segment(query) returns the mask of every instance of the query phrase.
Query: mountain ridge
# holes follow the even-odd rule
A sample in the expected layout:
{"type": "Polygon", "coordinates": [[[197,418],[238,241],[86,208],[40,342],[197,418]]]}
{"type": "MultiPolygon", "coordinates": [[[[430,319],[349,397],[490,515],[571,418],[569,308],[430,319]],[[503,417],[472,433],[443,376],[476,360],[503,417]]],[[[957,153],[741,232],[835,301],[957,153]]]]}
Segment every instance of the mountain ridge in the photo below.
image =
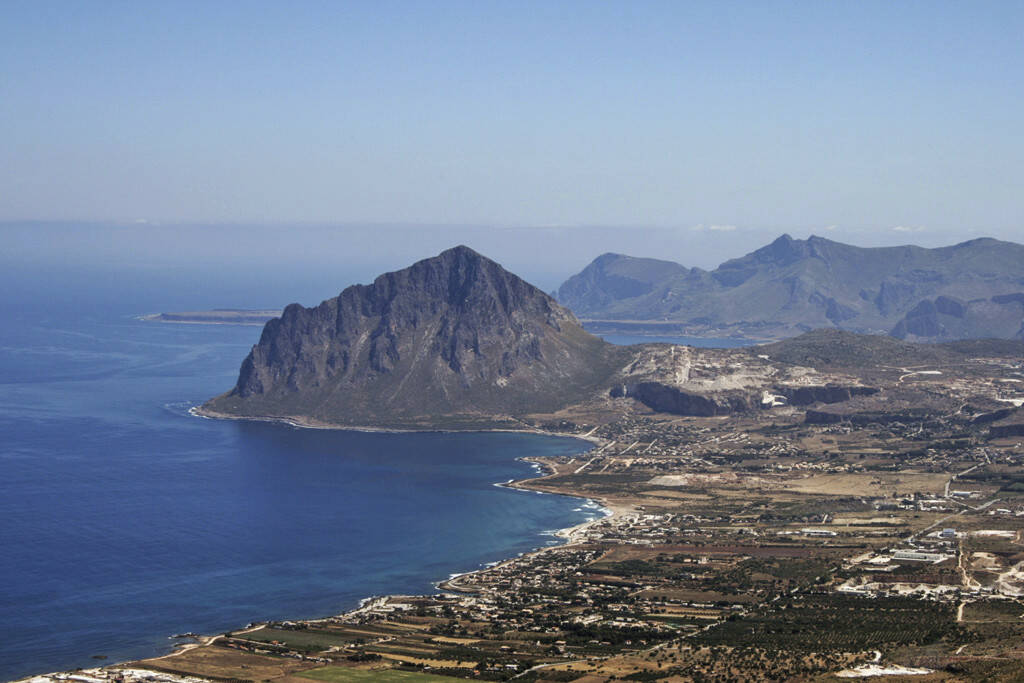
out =
{"type": "Polygon", "coordinates": [[[586,320],[679,322],[679,333],[708,336],[791,337],[814,328],[833,327],[863,333],[912,334],[899,324],[922,302],[942,297],[970,302],[985,299],[993,304],[972,318],[974,327],[941,323],[910,325],[911,330],[932,333],[911,335],[916,340],[945,340],[975,336],[1008,336],[1007,328],[1022,329],[1015,299],[997,300],[1024,292],[1024,245],[981,237],[945,247],[928,248],[912,245],[868,248],[845,244],[814,235],[803,241],[784,234],[772,242],[741,257],[725,261],[713,271],[690,268],[670,261],[604,254],[558,288],[558,300],[586,320]],[[1007,317],[1015,317],[1016,324],[1004,324],[1007,317]]]}

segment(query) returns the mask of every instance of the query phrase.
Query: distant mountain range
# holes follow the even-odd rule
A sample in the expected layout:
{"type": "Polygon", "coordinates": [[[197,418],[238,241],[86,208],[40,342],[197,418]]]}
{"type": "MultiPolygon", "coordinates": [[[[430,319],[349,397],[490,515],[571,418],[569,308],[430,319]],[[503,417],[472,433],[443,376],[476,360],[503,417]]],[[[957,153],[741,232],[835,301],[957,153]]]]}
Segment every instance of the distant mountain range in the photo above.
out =
{"type": "Polygon", "coordinates": [[[618,329],[643,329],[699,336],[739,336],[762,339],[791,337],[812,329],[831,327],[863,333],[884,333],[910,340],[935,341],[988,337],[1024,339],[1024,245],[984,238],[936,249],[913,246],[870,248],[856,247],[815,236],[800,241],[785,234],[768,245],[710,271],[686,267],[675,262],[604,253],[558,289],[557,299],[584,320],[613,321],[618,329]]]}

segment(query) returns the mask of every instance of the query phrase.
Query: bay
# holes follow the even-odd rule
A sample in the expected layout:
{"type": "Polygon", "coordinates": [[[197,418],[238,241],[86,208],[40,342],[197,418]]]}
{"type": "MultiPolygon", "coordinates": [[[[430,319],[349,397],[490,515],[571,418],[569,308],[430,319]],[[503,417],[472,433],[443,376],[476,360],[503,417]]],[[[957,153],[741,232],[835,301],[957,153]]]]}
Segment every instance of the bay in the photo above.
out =
{"type": "MultiPolygon", "coordinates": [[[[74,280],[39,273],[30,283],[7,281],[8,296],[0,309],[0,679],[98,664],[92,655],[106,655],[106,662],[163,654],[173,645],[167,636],[180,632],[217,633],[255,620],[315,617],[340,613],[373,594],[433,592],[437,580],[557,541],[552,532],[600,514],[582,500],[499,488],[494,483],[530,476],[532,467],[518,458],[534,455],[576,455],[590,446],[574,439],[505,433],[431,433],[401,434],[299,429],[280,424],[209,420],[190,416],[187,409],[233,385],[240,362],[259,335],[259,327],[158,324],[136,320],[137,313],[216,306],[208,292],[166,288],[170,275],[157,283],[135,274],[125,280],[74,280]]],[[[251,299],[265,301],[268,293],[253,291],[251,299]]]]}

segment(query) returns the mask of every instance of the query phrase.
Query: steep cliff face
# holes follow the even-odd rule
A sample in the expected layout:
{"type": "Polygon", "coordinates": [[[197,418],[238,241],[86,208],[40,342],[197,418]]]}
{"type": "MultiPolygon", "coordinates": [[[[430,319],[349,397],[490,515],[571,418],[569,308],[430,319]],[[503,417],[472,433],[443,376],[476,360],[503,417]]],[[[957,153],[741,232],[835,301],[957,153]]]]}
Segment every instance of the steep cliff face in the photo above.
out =
{"type": "Polygon", "coordinates": [[[633,398],[656,412],[687,416],[709,417],[743,412],[752,409],[754,397],[752,393],[747,394],[739,392],[698,394],[689,392],[662,382],[650,381],[619,385],[610,390],[611,398],[633,398]]]}
{"type": "Polygon", "coordinates": [[[829,384],[831,385],[815,385],[792,387],[775,387],[774,391],[787,399],[788,404],[794,406],[808,406],[817,403],[831,404],[847,401],[857,396],[872,396],[880,391],[876,388],[864,386],[848,386],[829,384]]]}
{"type": "Polygon", "coordinates": [[[622,351],[585,332],[573,316],[544,293],[469,248],[460,246],[400,271],[384,274],[367,286],[355,285],[312,309],[293,304],[266,325],[260,340],[243,363],[235,389],[206,403],[206,412],[243,416],[296,417],[333,424],[400,426],[406,423],[446,427],[445,421],[486,421],[496,416],[555,410],[601,390],[622,361],[622,351]]]}

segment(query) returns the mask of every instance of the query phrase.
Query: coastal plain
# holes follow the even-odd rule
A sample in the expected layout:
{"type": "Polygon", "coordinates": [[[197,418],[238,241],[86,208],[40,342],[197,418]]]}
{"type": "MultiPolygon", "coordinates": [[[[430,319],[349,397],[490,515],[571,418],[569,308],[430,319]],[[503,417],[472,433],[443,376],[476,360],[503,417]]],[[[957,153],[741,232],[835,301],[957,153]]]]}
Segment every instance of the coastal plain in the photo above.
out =
{"type": "MultiPolygon", "coordinates": [[[[536,458],[541,476],[508,484],[516,488],[577,496],[599,502],[610,515],[562,532],[566,542],[442,582],[432,595],[372,597],[358,609],[326,619],[262,623],[200,639],[169,656],[76,673],[77,680],[269,680],[281,682],[442,679],[550,681],[667,680],[817,680],[884,675],[891,680],[1018,680],[1024,661],[1024,436],[1018,406],[1024,396],[1024,364],[1016,344],[974,343],[955,348],[921,347],[883,339],[864,362],[852,337],[832,332],[750,349],[710,350],[661,346],[657,353],[687,355],[692,381],[708,376],[705,392],[745,392],[763,399],[764,404],[705,416],[658,411],[636,396],[606,394],[562,411],[520,417],[519,429],[585,437],[595,446],[580,455],[536,458]],[[766,366],[771,378],[801,378],[805,387],[870,387],[873,392],[811,392],[805,406],[763,386],[766,366]]],[[[63,674],[33,678],[37,681],[67,679],[63,674]]]]}

